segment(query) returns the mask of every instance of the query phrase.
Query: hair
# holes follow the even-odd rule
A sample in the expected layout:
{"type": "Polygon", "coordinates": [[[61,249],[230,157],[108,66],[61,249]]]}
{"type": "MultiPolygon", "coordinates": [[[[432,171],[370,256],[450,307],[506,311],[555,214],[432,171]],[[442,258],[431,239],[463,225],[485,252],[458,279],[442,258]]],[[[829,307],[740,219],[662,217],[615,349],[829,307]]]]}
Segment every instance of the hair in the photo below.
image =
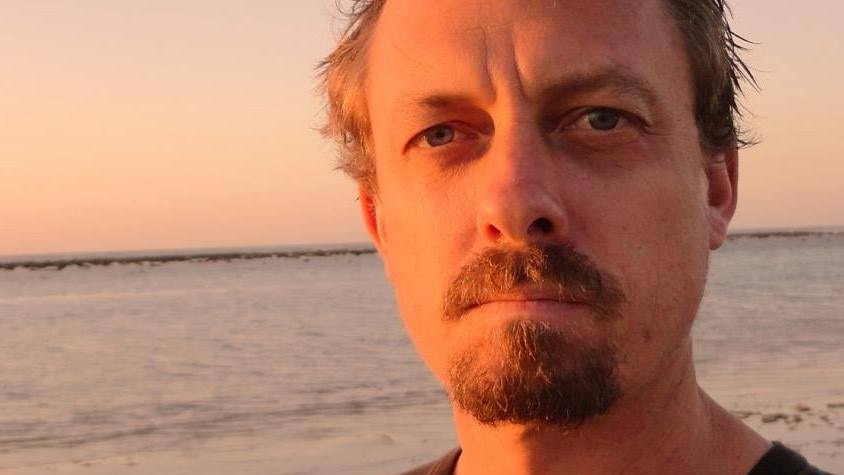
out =
{"type": "MultiPolygon", "coordinates": [[[[738,124],[742,114],[742,107],[739,100],[745,84],[758,89],[756,81],[742,55],[748,49],[743,45],[752,43],[733,31],[729,22],[731,11],[725,0],[662,0],[683,37],[692,72],[695,103],[695,120],[699,130],[701,147],[706,152],[719,152],[756,143],[738,124]]],[[[375,190],[375,170],[370,123],[365,98],[366,50],[374,27],[387,0],[351,0],[350,8],[345,12],[348,22],[336,47],[318,66],[320,90],[327,99],[327,120],[322,129],[322,134],[339,144],[339,169],[369,189],[375,190]]]]}

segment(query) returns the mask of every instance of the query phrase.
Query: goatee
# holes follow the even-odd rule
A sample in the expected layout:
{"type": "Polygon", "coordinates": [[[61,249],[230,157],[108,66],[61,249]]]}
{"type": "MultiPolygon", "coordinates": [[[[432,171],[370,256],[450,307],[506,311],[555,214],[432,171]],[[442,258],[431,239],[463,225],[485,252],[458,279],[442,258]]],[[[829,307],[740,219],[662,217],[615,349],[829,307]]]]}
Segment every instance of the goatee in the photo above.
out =
{"type": "Polygon", "coordinates": [[[516,320],[494,331],[476,345],[456,357],[452,362],[449,388],[450,396],[457,405],[483,424],[494,425],[501,423],[554,425],[565,428],[575,428],[594,416],[606,413],[620,396],[616,375],[617,364],[614,349],[606,342],[587,344],[575,336],[553,328],[548,323],[528,320],[516,320]]]}
{"type": "MultiPolygon", "coordinates": [[[[568,427],[578,426],[590,418],[607,412],[620,397],[617,379],[617,360],[615,348],[605,336],[599,334],[587,339],[571,330],[554,328],[546,321],[514,320],[479,337],[478,342],[452,358],[449,379],[449,394],[455,403],[482,423],[547,424],[568,427]]],[[[502,295],[516,293],[523,287],[553,289],[560,301],[578,303],[590,308],[597,326],[621,318],[621,307],[626,299],[617,278],[601,270],[584,255],[565,245],[544,244],[519,248],[490,248],[461,269],[449,287],[443,303],[443,319],[455,322],[474,307],[502,295]]]]}

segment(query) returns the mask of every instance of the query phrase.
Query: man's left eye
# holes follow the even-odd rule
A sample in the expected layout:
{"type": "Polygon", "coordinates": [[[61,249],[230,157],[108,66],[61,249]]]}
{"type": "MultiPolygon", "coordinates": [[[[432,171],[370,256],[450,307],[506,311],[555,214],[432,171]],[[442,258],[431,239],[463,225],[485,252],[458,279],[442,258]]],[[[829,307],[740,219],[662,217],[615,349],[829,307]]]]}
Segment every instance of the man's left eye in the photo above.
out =
{"type": "Polygon", "coordinates": [[[555,136],[556,140],[560,140],[562,144],[576,144],[590,148],[607,150],[634,142],[648,129],[646,123],[633,113],[609,107],[582,107],[571,111],[563,118],[555,136]]]}
{"type": "Polygon", "coordinates": [[[589,110],[578,118],[573,127],[582,129],[587,128],[599,131],[609,131],[617,128],[623,119],[621,113],[617,110],[606,108],[598,108],[589,110]]]}

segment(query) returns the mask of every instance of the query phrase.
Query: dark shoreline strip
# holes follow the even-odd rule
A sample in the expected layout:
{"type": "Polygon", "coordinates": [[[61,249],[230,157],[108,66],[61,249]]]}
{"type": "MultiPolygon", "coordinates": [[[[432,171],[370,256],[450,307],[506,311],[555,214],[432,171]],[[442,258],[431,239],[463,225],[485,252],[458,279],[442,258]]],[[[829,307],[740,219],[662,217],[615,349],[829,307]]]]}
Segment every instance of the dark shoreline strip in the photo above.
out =
{"type": "MultiPolygon", "coordinates": [[[[162,264],[176,262],[226,262],[236,260],[243,260],[273,258],[291,258],[324,257],[347,255],[352,255],[356,256],[376,253],[374,248],[346,248],[344,249],[275,251],[219,253],[212,252],[191,254],[151,255],[75,258],[29,261],[0,262],[0,270],[12,270],[19,268],[34,270],[45,269],[61,270],[68,266],[91,267],[115,264],[162,264]]],[[[728,240],[780,238],[839,236],[844,236],[844,231],[772,231],[770,232],[741,232],[728,235],[728,240]]]]}
{"type": "Polygon", "coordinates": [[[741,232],[733,233],[728,235],[728,240],[749,239],[782,238],[807,237],[842,236],[844,236],[844,231],[771,231],[769,232],[741,232]]]}
{"type": "Polygon", "coordinates": [[[178,262],[227,262],[235,260],[245,260],[271,258],[292,258],[323,257],[347,255],[352,255],[356,256],[375,253],[375,249],[355,249],[309,250],[261,252],[225,253],[207,253],[176,255],[151,255],[141,256],[76,258],[38,261],[0,262],[0,270],[12,270],[19,268],[34,270],[45,269],[61,270],[69,266],[89,267],[100,266],[107,266],[113,264],[160,264],[178,262]]]}

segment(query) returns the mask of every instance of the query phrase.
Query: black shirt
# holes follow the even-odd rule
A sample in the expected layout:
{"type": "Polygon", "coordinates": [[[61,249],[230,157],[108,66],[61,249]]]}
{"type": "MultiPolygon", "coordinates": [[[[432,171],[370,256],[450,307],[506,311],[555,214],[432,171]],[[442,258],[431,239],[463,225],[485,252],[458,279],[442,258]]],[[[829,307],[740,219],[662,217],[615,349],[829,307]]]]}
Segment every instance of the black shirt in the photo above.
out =
{"type": "MultiPolygon", "coordinates": [[[[833,475],[822,471],[808,464],[807,460],[799,454],[789,449],[778,442],[774,442],[772,446],[747,475],[833,475]]],[[[452,475],[460,454],[459,448],[450,452],[438,460],[405,473],[401,475],[452,475]]]]}

